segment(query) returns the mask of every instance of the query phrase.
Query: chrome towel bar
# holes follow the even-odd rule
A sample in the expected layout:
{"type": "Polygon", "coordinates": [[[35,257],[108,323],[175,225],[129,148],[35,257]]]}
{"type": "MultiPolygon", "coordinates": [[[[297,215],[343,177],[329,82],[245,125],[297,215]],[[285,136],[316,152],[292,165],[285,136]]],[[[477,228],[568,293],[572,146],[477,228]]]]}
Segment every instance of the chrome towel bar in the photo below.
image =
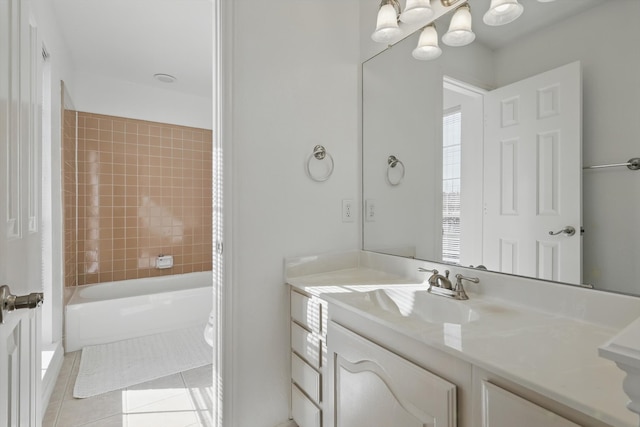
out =
{"type": "Polygon", "coordinates": [[[596,165],[583,167],[584,170],[591,169],[597,169],[614,167],[618,167],[625,166],[631,170],[640,170],[640,156],[635,158],[630,158],[627,162],[623,163],[610,164],[600,165],[596,165]]]}

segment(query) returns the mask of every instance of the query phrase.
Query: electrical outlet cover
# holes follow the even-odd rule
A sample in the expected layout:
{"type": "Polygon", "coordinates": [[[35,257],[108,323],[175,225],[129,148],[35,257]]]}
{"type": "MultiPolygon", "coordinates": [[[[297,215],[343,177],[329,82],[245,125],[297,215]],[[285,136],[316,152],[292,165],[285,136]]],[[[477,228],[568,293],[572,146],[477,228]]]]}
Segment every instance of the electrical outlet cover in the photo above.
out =
{"type": "Polygon", "coordinates": [[[354,222],[355,220],[354,203],[352,199],[344,199],[342,202],[342,221],[345,222],[354,222]]]}
{"type": "Polygon", "coordinates": [[[374,199],[366,199],[365,202],[365,218],[367,222],[375,222],[376,218],[376,208],[374,199]]]}

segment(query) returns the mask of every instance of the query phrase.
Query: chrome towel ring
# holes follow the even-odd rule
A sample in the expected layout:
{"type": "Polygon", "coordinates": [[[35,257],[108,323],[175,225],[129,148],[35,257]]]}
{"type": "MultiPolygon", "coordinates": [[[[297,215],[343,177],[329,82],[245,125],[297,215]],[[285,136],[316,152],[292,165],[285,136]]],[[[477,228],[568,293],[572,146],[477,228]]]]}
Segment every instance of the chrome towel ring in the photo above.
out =
{"type": "Polygon", "coordinates": [[[308,158],[306,164],[306,171],[309,177],[313,180],[317,182],[322,182],[327,180],[331,175],[333,171],[334,167],[334,162],[333,158],[326,150],[323,145],[316,145],[312,153],[308,158]],[[324,173],[318,172],[312,172],[312,168],[311,163],[314,158],[319,161],[328,160],[328,163],[325,164],[325,169],[324,173]]]}
{"type": "Polygon", "coordinates": [[[403,163],[394,155],[390,155],[388,158],[388,165],[386,173],[388,183],[393,186],[396,186],[400,184],[404,178],[405,174],[405,167],[403,163]],[[395,171],[399,171],[396,173],[391,173],[395,171]]]}

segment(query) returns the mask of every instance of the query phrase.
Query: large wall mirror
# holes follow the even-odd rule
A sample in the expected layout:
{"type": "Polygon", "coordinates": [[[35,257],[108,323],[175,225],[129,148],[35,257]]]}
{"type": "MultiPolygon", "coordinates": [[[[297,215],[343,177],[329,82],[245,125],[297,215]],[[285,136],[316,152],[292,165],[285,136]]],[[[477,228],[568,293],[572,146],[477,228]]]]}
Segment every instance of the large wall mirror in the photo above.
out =
{"type": "MultiPolygon", "coordinates": [[[[501,27],[486,27],[481,20],[490,0],[469,0],[477,40],[467,46],[454,48],[441,44],[443,55],[432,61],[419,61],[411,57],[419,36],[414,34],[363,63],[363,246],[366,250],[500,272],[593,287],[597,289],[640,295],[640,170],[631,170],[623,164],[640,155],[640,56],[640,28],[636,22],[640,14],[640,3],[636,0],[560,0],[553,2],[522,0],[525,11],[517,21],[501,27]],[[619,166],[593,168],[589,167],[623,163],[619,166]]],[[[448,28],[450,16],[444,16],[435,23],[441,36],[448,28]]]]}

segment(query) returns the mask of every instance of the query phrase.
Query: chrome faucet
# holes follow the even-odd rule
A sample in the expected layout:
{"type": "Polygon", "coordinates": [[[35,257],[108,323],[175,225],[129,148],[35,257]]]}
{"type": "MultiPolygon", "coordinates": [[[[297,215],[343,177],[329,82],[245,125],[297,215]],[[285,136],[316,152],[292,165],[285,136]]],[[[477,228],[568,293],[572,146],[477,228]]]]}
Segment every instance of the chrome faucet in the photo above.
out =
{"type": "Polygon", "coordinates": [[[429,283],[429,287],[428,292],[441,293],[437,291],[443,290],[452,291],[454,286],[451,284],[451,280],[449,280],[449,270],[444,271],[444,276],[435,269],[431,270],[421,267],[417,270],[426,273],[431,273],[431,276],[427,280],[429,283]]]}
{"type": "Polygon", "coordinates": [[[430,287],[435,287],[447,289],[451,290],[453,287],[452,283],[448,278],[450,273],[449,270],[445,270],[445,276],[441,275],[436,269],[431,270],[422,268],[418,268],[418,271],[423,272],[428,272],[432,273],[428,280],[430,287]]]}
{"type": "Polygon", "coordinates": [[[445,269],[445,276],[441,275],[436,269],[432,269],[418,268],[418,271],[432,273],[428,280],[429,285],[428,292],[434,294],[451,298],[458,300],[467,300],[469,299],[463,287],[462,280],[466,280],[475,283],[479,283],[479,278],[474,278],[466,277],[460,274],[456,274],[456,283],[454,287],[449,279],[449,271],[445,269]]]}

